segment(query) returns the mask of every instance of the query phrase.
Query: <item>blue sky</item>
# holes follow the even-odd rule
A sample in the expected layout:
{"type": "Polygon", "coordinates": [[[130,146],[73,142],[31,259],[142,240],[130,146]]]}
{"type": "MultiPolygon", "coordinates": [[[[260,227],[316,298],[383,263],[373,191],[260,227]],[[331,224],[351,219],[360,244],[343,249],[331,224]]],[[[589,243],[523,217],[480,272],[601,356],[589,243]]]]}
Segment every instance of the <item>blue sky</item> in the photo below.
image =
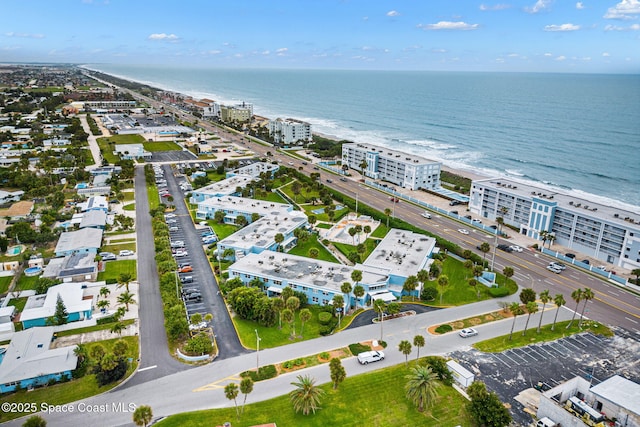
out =
{"type": "Polygon", "coordinates": [[[500,0],[496,1],[434,0],[383,1],[379,0],[234,0],[228,1],[206,0],[186,1],[164,0],[2,0],[3,22],[0,32],[0,62],[48,62],[158,64],[184,66],[340,69],[583,72],[639,73],[640,69],[640,0],[500,0]]]}

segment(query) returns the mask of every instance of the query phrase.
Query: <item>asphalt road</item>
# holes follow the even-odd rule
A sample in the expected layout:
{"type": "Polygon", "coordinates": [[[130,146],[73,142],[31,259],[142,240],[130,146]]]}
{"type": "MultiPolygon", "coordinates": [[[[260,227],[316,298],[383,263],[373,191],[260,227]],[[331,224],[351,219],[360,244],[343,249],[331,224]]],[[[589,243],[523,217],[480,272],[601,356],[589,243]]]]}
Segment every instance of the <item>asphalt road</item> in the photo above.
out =
{"type": "Polygon", "coordinates": [[[164,324],[164,318],[162,302],[159,287],[159,281],[154,258],[155,252],[152,228],[143,166],[137,166],[135,178],[137,254],[137,278],[139,285],[138,305],[139,304],[140,339],[141,357],[138,371],[121,388],[127,388],[188,369],[191,367],[177,361],[169,354],[168,345],[164,324]]]}

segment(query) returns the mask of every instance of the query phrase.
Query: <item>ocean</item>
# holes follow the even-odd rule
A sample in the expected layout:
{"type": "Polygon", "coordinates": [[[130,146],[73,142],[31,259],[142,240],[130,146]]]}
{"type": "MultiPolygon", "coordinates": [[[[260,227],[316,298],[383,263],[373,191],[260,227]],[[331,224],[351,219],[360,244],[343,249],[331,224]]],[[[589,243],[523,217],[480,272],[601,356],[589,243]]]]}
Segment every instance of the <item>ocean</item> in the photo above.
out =
{"type": "Polygon", "coordinates": [[[222,103],[243,101],[254,103],[254,113],[271,118],[290,117],[310,122],[314,132],[352,141],[371,143],[438,160],[448,167],[471,171],[491,177],[500,176],[551,187],[559,187],[580,197],[636,211],[640,211],[640,75],[447,72],[241,69],[167,68],[153,66],[94,64],[85,67],[167,90],[179,92],[198,98],[210,98],[222,103]]]}

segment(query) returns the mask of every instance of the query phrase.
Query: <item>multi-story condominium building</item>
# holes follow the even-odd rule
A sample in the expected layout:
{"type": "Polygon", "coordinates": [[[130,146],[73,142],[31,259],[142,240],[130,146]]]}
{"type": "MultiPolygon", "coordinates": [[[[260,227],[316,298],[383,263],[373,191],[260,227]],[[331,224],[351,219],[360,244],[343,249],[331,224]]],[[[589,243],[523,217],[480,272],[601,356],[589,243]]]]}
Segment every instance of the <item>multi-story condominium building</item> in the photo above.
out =
{"type": "Polygon", "coordinates": [[[279,143],[287,144],[309,142],[312,140],[311,124],[298,120],[290,118],[284,119],[278,118],[278,119],[270,121],[268,127],[270,136],[274,138],[274,142],[279,143]]]}
{"type": "Polygon", "coordinates": [[[108,110],[125,109],[132,109],[136,107],[136,101],[131,101],[120,100],[116,101],[84,101],[84,110],[91,110],[104,109],[108,110]]]}
{"type": "Polygon", "coordinates": [[[554,235],[556,243],[592,257],[625,268],[632,269],[640,267],[640,212],[633,212],[589,201],[564,193],[503,179],[473,180],[469,205],[470,211],[476,215],[491,219],[503,217],[505,223],[519,228],[521,233],[533,238],[540,239],[543,231],[554,235]]]}
{"type": "Polygon", "coordinates": [[[193,190],[190,202],[196,204],[209,198],[237,195],[239,187],[240,190],[259,178],[261,173],[267,172],[272,175],[279,169],[279,165],[263,162],[258,162],[227,172],[227,178],[204,187],[193,190]]]}
{"type": "Polygon", "coordinates": [[[220,107],[220,116],[222,121],[227,122],[249,122],[253,114],[253,105],[248,103],[244,103],[230,106],[224,105],[220,107]]]}
{"type": "Polygon", "coordinates": [[[411,190],[424,189],[435,189],[440,187],[440,177],[441,163],[418,156],[374,145],[358,143],[351,143],[342,145],[342,164],[347,165],[352,169],[362,171],[365,164],[364,175],[371,178],[386,181],[411,190]]]}
{"type": "Polygon", "coordinates": [[[389,271],[382,268],[361,265],[349,266],[279,252],[267,251],[258,254],[252,253],[240,259],[229,267],[229,278],[239,277],[245,285],[257,278],[264,283],[264,289],[268,296],[278,296],[287,285],[294,290],[303,292],[307,295],[308,303],[326,305],[331,304],[333,297],[338,294],[343,296],[346,304],[362,306],[365,302],[377,297],[395,299],[389,292],[389,271]],[[362,280],[356,283],[365,289],[365,294],[363,298],[356,300],[352,292],[348,297],[341,290],[341,285],[345,282],[351,282],[351,273],[355,270],[362,270],[362,280]]]}
{"type": "Polygon", "coordinates": [[[188,99],[183,102],[191,109],[197,112],[204,118],[211,118],[220,117],[220,105],[216,102],[212,100],[208,99],[202,99],[198,101],[192,99],[188,99]]]}

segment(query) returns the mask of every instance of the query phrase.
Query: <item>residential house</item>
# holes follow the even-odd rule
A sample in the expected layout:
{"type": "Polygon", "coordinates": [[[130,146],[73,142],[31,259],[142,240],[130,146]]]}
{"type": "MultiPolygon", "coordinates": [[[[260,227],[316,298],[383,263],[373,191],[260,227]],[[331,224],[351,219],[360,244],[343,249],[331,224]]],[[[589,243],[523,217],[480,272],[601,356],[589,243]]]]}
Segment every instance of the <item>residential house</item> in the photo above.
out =
{"type": "Polygon", "coordinates": [[[68,313],[67,322],[81,321],[92,318],[93,304],[93,296],[89,295],[85,297],[83,288],[86,284],[80,281],[75,283],[65,283],[50,287],[45,295],[36,295],[29,297],[19,318],[25,330],[37,326],[47,326],[48,320],[55,314],[58,295],[62,300],[68,313]]]}
{"type": "Polygon", "coordinates": [[[102,243],[103,230],[95,228],[84,228],[76,231],[63,232],[60,236],[54,252],[55,252],[56,256],[64,256],[82,252],[96,254],[102,243]]]}

